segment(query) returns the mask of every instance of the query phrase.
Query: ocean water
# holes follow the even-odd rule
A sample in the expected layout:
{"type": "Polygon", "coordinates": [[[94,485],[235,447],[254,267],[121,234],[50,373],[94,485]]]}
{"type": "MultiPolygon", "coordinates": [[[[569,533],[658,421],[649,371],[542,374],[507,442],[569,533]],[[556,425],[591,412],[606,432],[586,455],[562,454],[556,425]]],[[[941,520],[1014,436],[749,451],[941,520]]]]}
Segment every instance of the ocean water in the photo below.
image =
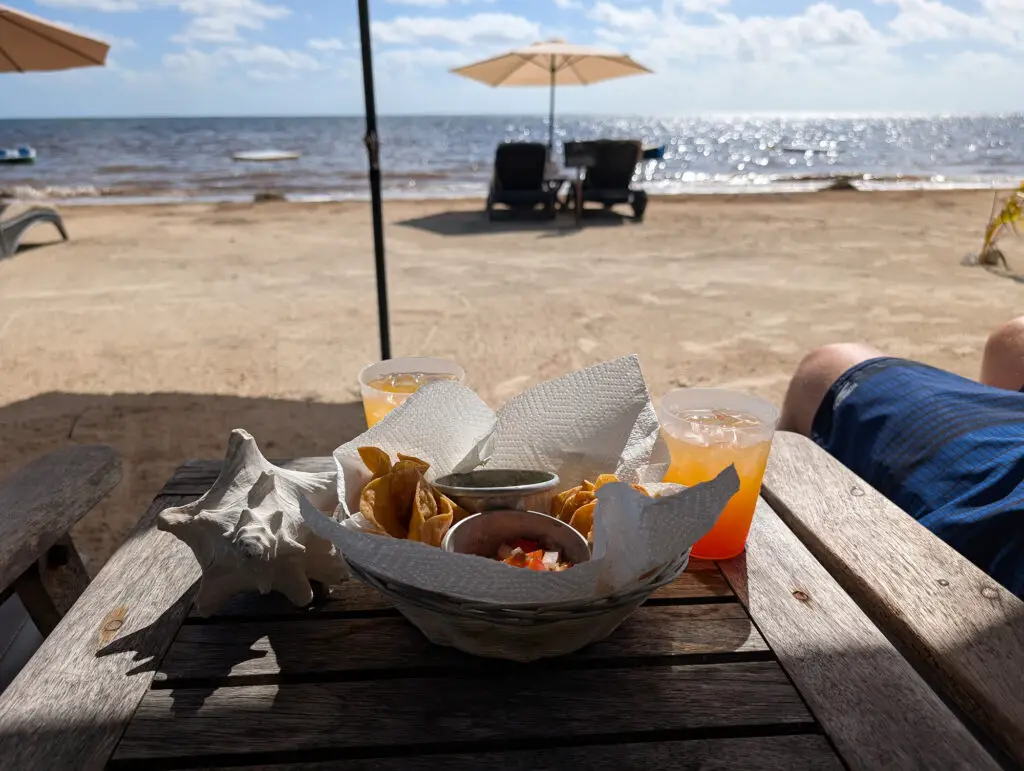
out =
{"type": "MultiPolygon", "coordinates": [[[[836,176],[857,175],[856,185],[864,189],[971,188],[1016,185],[1024,178],[1024,115],[985,117],[813,117],[659,118],[571,115],[555,120],[559,155],[562,141],[605,137],[642,139],[647,146],[666,146],[664,159],[638,168],[637,181],[654,194],[791,192],[818,190],[836,176]]],[[[44,198],[68,203],[203,200],[249,200],[254,193],[275,189],[296,200],[340,200],[368,198],[362,117],[314,118],[175,118],[0,121],[0,149],[28,144],[38,151],[38,161],[31,166],[0,165],[0,195],[25,199],[44,198]],[[232,153],[269,149],[301,152],[299,160],[264,163],[233,162],[232,153]]],[[[383,184],[386,197],[437,198],[485,195],[496,144],[503,141],[547,141],[546,119],[520,116],[383,117],[380,122],[383,184]]]]}

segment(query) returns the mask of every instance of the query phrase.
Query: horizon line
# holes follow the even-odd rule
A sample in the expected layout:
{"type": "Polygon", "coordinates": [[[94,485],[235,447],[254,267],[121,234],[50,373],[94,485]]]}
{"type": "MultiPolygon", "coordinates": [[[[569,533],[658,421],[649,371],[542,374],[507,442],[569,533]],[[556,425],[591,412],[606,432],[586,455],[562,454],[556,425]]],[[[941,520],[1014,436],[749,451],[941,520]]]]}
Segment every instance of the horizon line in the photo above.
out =
{"type": "MultiPolygon", "coordinates": [[[[561,117],[659,119],[676,118],[734,119],[738,118],[817,119],[914,118],[918,119],[1003,118],[1024,117],[1024,111],[995,112],[949,112],[862,110],[786,110],[777,112],[762,110],[710,110],[701,112],[661,113],[572,112],[561,113],[561,117]]],[[[62,120],[127,120],[256,119],[361,119],[365,115],[356,113],[234,114],[113,114],[109,115],[0,117],[0,123],[23,121],[62,120]]],[[[378,118],[548,118],[547,113],[520,112],[514,113],[451,113],[447,112],[403,113],[383,113],[378,113],[378,118]]]]}

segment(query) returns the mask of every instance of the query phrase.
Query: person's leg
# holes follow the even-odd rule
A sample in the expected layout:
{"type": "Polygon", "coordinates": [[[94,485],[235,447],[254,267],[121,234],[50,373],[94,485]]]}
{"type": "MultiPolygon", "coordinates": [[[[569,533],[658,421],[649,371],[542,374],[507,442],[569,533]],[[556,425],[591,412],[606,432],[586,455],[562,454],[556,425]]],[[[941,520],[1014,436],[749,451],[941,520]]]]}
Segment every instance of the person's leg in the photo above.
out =
{"type": "Polygon", "coordinates": [[[819,349],[808,356],[800,366],[785,400],[783,428],[800,431],[922,524],[1019,596],[1024,594],[1024,392],[1004,390],[909,360],[882,356],[867,347],[839,345],[819,349]]]}
{"type": "Polygon", "coordinates": [[[880,352],[866,345],[857,343],[840,343],[826,346],[810,351],[799,364],[789,384],[782,408],[778,429],[810,435],[815,416],[827,392],[843,373],[862,362],[883,356],[880,352]]]}
{"type": "Polygon", "coordinates": [[[980,382],[994,387],[1016,391],[1024,389],[1024,317],[1018,317],[994,330],[986,342],[981,369],[980,382]]]}

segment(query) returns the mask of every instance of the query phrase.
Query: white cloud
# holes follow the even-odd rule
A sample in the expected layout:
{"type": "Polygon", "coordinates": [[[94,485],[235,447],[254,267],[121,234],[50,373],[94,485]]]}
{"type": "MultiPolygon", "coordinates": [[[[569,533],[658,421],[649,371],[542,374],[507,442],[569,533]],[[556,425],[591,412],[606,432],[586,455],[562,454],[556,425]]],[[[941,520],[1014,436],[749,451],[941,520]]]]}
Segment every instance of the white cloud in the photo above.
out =
{"type": "Polygon", "coordinates": [[[324,39],[311,39],[307,41],[307,46],[313,50],[322,51],[340,51],[349,49],[352,46],[337,38],[328,38],[324,39]]]}
{"type": "Polygon", "coordinates": [[[423,17],[400,17],[387,21],[375,21],[372,27],[375,37],[384,43],[403,44],[417,43],[426,40],[440,40],[460,45],[471,45],[481,43],[499,44],[503,43],[532,42],[540,37],[540,28],[538,24],[523,17],[505,13],[480,13],[463,18],[423,17]]]}
{"type": "Polygon", "coordinates": [[[205,52],[190,48],[187,48],[183,51],[165,54],[162,58],[162,63],[165,68],[190,74],[199,75],[213,72],[218,66],[221,61],[216,53],[205,52]]]}
{"type": "MultiPolygon", "coordinates": [[[[390,4],[408,6],[434,8],[438,8],[445,7],[452,3],[448,0],[387,0],[390,4]]],[[[452,0],[450,1],[462,5],[468,5],[473,3],[484,4],[493,4],[497,0],[452,0]]],[[[563,2],[574,2],[574,0],[555,0],[556,4],[563,2]]]]}
{"type": "Polygon", "coordinates": [[[273,72],[262,70],[251,70],[246,73],[246,77],[252,80],[260,82],[276,83],[285,81],[290,78],[278,72],[273,72]]]}
{"type": "MultiPolygon", "coordinates": [[[[715,12],[715,24],[699,23],[688,18],[686,6],[696,7],[696,0],[676,6],[667,3],[660,16],[649,8],[622,8],[610,2],[597,2],[589,15],[598,23],[597,36],[615,43],[639,42],[638,58],[648,57],[661,68],[671,67],[676,62],[708,57],[745,62],[804,62],[817,58],[835,58],[834,49],[871,51],[876,55],[883,54],[888,43],[862,13],[851,9],[839,9],[829,3],[816,3],[795,16],[750,16],[741,18],[733,14],[715,12]]],[[[721,4],[702,0],[699,7],[705,11],[721,4]]]]}
{"type": "Polygon", "coordinates": [[[617,34],[644,33],[655,29],[659,24],[659,17],[654,11],[646,7],[635,9],[622,9],[612,3],[603,1],[596,3],[588,15],[592,19],[614,30],[617,34]]]}
{"type": "Polygon", "coordinates": [[[301,51],[283,49],[268,45],[257,45],[250,47],[222,47],[208,52],[189,47],[180,52],[165,54],[162,60],[164,67],[185,75],[200,78],[212,76],[217,70],[235,65],[241,65],[252,68],[246,73],[248,77],[258,80],[282,80],[291,78],[300,72],[320,71],[325,66],[315,58],[301,51]]]}
{"type": "MultiPolygon", "coordinates": [[[[979,39],[1013,43],[1013,33],[997,20],[996,15],[971,15],[936,0],[875,0],[881,4],[890,4],[898,7],[897,15],[890,21],[888,26],[901,42],[918,42],[932,40],[979,39]]],[[[1014,0],[1018,7],[1020,0],[1014,0]]]]}
{"type": "Polygon", "coordinates": [[[575,9],[579,9],[583,7],[581,0],[554,0],[554,5],[560,9],[566,10],[575,9]]]}
{"type": "Polygon", "coordinates": [[[428,7],[443,7],[448,4],[448,0],[388,0],[391,4],[398,5],[428,7]]]}
{"type": "Polygon", "coordinates": [[[681,5],[683,10],[692,13],[710,13],[728,6],[730,0],[682,0],[681,5]]]}
{"type": "MultiPolygon", "coordinates": [[[[184,13],[194,16],[183,32],[173,38],[178,42],[204,41],[209,42],[232,42],[240,40],[239,30],[262,30],[266,22],[281,19],[292,13],[289,8],[279,5],[272,5],[260,0],[170,0],[184,13]]],[[[164,4],[168,0],[156,0],[164,4]]]]}
{"type": "Polygon", "coordinates": [[[159,8],[173,8],[186,15],[192,17],[183,31],[172,38],[175,42],[183,43],[200,42],[235,42],[240,40],[239,30],[262,30],[267,22],[283,18],[292,13],[288,7],[269,3],[264,0],[39,0],[40,4],[58,7],[105,12],[130,12],[159,8]]]}
{"type": "Polygon", "coordinates": [[[379,69],[382,74],[390,73],[395,70],[411,68],[421,72],[424,67],[438,67],[446,70],[458,65],[465,64],[475,58],[460,50],[444,50],[428,47],[387,49],[375,55],[375,69],[379,69]]]}
{"type": "Polygon", "coordinates": [[[37,0],[38,4],[47,6],[67,8],[79,10],[91,10],[103,12],[126,12],[140,10],[141,6],[137,0],[37,0]]]}
{"type": "MultiPolygon", "coordinates": [[[[110,45],[112,49],[132,49],[137,47],[136,42],[132,39],[127,37],[123,37],[84,26],[63,21],[57,21],[56,23],[78,34],[103,41],[110,45]]],[[[109,55],[105,65],[109,68],[111,63],[109,55]]]]}
{"type": "Polygon", "coordinates": [[[300,70],[318,70],[322,66],[317,59],[301,51],[287,50],[268,45],[259,45],[247,48],[236,47],[221,49],[226,57],[238,63],[247,64],[269,65],[285,69],[300,70]]]}

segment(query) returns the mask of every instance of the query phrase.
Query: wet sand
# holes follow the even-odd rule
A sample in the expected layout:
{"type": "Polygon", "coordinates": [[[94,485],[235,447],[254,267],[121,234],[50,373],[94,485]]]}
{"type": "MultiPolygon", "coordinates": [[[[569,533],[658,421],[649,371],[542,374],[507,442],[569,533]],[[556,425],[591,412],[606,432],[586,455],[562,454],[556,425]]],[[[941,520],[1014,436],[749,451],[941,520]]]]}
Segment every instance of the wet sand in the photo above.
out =
{"type": "MultiPolygon", "coordinates": [[[[643,224],[599,213],[578,231],[570,221],[491,224],[484,218],[480,201],[388,202],[385,207],[394,353],[451,356],[466,366],[470,383],[493,407],[540,380],[626,353],[638,352],[653,393],[684,385],[720,385],[781,400],[789,374],[806,349],[828,342],[856,339],[972,377],[976,374],[988,330],[1023,309],[1024,285],[959,262],[977,248],[992,199],[988,192],[875,193],[835,192],[809,195],[653,199],[643,224]]],[[[355,375],[378,354],[372,244],[367,203],[65,208],[71,243],[59,244],[45,225],[28,236],[33,245],[0,265],[0,474],[8,473],[36,455],[69,443],[111,443],[123,458],[124,478],[116,492],[85,519],[74,533],[95,571],[130,529],[167,477],[185,458],[221,456],[230,429],[247,427],[271,457],[328,453],[364,426],[355,375]]],[[[1011,266],[1024,267],[1024,249],[1007,242],[1011,266]]]]}

